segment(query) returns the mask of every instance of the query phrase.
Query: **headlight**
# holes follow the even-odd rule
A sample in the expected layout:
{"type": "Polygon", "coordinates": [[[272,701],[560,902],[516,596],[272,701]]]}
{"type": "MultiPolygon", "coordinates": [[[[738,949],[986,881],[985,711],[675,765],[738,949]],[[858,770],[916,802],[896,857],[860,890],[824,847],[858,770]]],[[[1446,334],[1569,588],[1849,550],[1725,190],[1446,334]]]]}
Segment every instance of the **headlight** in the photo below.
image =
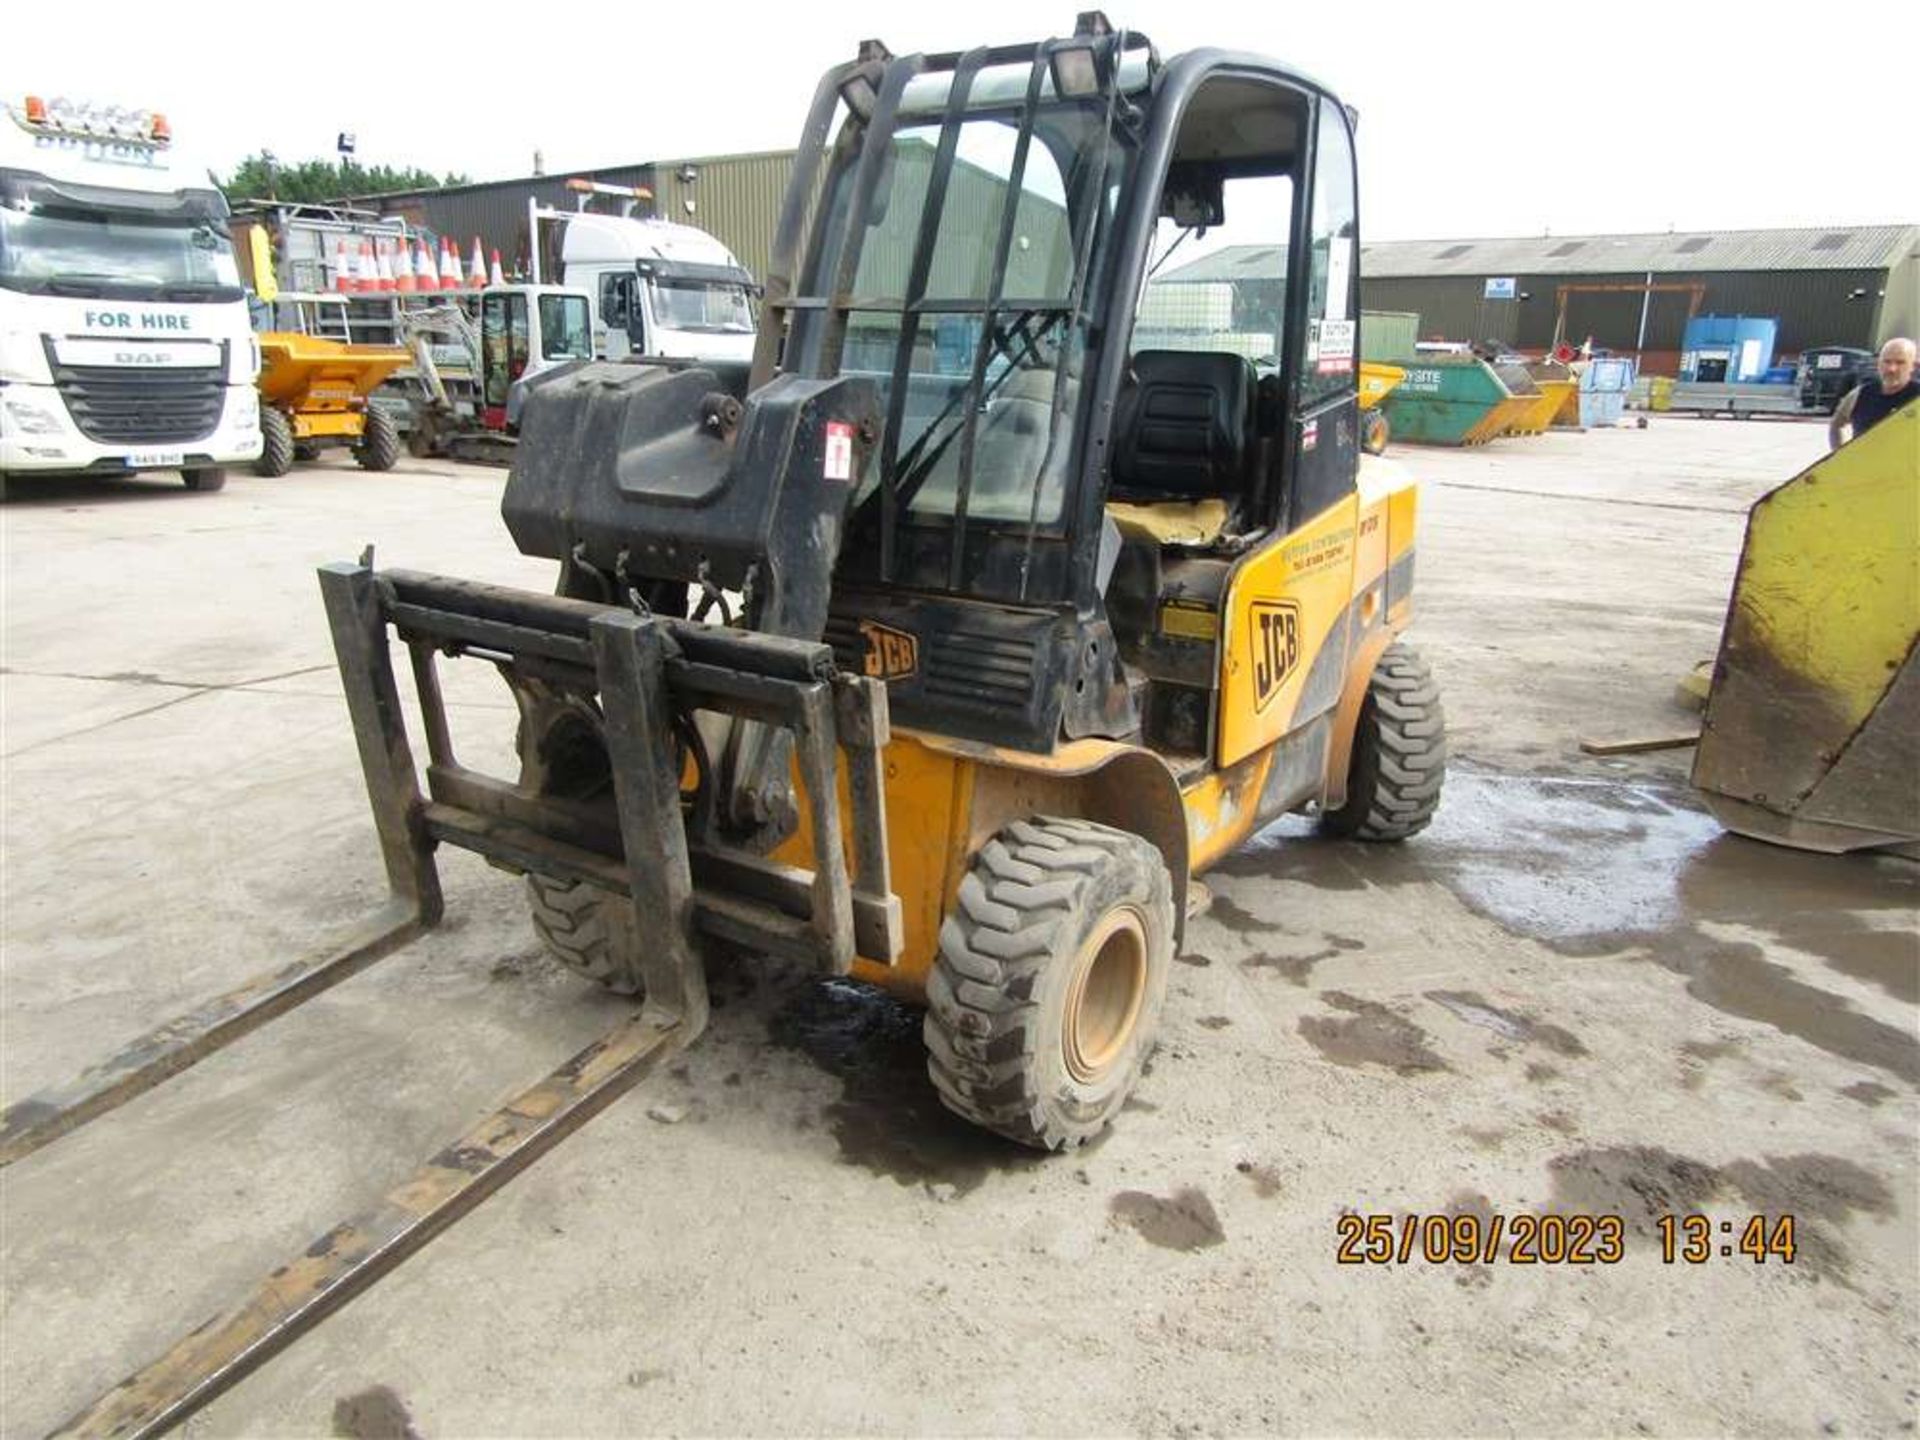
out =
{"type": "Polygon", "coordinates": [[[9,397],[5,403],[8,418],[26,435],[47,435],[61,433],[64,428],[57,413],[48,408],[33,401],[9,397]]]}

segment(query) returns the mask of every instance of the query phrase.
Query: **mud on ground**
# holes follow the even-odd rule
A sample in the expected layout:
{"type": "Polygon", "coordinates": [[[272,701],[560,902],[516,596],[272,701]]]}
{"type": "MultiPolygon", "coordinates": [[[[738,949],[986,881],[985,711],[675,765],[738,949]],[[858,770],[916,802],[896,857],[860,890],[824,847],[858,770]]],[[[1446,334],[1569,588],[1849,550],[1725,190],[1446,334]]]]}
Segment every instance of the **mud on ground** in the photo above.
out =
{"type": "MultiPolygon", "coordinates": [[[[1434,828],[1402,848],[1326,843],[1287,821],[1213,874],[1214,909],[1192,925],[1151,1072],[1114,1132],[1083,1152],[1047,1160],[1012,1151],[948,1118],[923,1076],[916,1015],[861,990],[754,963],[719,968],[713,1028],[695,1048],[187,1427],[199,1435],[1023,1433],[1911,1433],[1920,1396],[1916,1174],[1920,869],[1897,861],[1799,856],[1724,835],[1685,789],[1685,752],[1593,760],[1577,741],[1685,728],[1673,684],[1714,648],[1748,501],[1820,452],[1819,426],[1664,419],[1650,427],[1398,456],[1424,476],[1415,633],[1443,684],[1456,761],[1434,828]],[[1619,1264],[1336,1264],[1343,1217],[1618,1215],[1619,1264]],[[1736,1226],[1753,1214],[1796,1216],[1797,1260],[1661,1263],[1660,1216],[1696,1212],[1736,1226]]],[[[139,483],[56,486],[5,506],[0,1092],[10,1101],[66,1076],[183,1006],[336,937],[381,895],[380,872],[311,573],[377,539],[382,562],[544,586],[548,568],[513,555],[496,516],[501,472],[406,462],[388,477],[324,463],[202,497],[139,483]]],[[[0,1179],[0,1430],[41,1433],[390,1186],[474,1119],[610,1026],[621,1008],[541,955],[507,876],[449,856],[444,929],[0,1179]]],[[[475,760],[504,754],[514,718],[503,690],[485,674],[451,683],[457,737],[475,760]]]]}

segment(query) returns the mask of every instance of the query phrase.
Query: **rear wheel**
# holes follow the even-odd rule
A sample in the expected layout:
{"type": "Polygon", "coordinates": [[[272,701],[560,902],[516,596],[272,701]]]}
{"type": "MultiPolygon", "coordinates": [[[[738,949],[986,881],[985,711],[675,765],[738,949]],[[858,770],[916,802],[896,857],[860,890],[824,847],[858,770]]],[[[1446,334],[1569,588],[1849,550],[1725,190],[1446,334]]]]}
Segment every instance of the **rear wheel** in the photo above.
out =
{"type": "Polygon", "coordinates": [[[400,437],[394,421],[385,411],[369,406],[365,413],[362,440],[354,449],[355,458],[362,467],[370,471],[383,472],[392,469],[400,455],[400,437]]]}
{"type": "Polygon", "coordinates": [[[184,484],[189,490],[199,492],[213,492],[221,490],[226,485],[227,473],[223,467],[197,467],[183,470],[181,473],[184,484]]]}
{"type": "Polygon", "coordinates": [[[1376,409],[1365,412],[1362,417],[1362,450],[1371,455],[1380,455],[1387,449],[1390,428],[1385,415],[1376,409]]]}
{"type": "Polygon", "coordinates": [[[1038,818],[1012,824],[980,851],[943,926],[924,1025],[931,1079],[949,1110],[1021,1144],[1052,1151],[1078,1146],[1109,1125],[1133,1090],[1152,1045],[1173,955],[1174,917],[1171,880],[1160,852],[1137,835],[1081,820],[1038,818]]]}
{"type": "Polygon", "coordinates": [[[1397,641],[1387,647],[1375,667],[1357,724],[1345,805],[1322,816],[1319,828],[1336,835],[1367,840],[1402,840],[1425,828],[1437,810],[1446,764],[1444,717],[1437,686],[1423,658],[1411,647],[1397,641]]]}

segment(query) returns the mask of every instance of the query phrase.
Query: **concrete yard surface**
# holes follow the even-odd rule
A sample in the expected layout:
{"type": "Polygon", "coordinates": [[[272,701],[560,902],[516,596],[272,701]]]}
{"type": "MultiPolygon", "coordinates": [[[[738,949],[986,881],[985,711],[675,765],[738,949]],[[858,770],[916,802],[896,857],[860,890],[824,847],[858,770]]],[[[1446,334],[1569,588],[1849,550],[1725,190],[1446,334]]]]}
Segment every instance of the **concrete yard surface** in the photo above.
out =
{"type": "MultiPolygon", "coordinates": [[[[714,1023],[700,1041],[400,1268],[185,1424],[187,1435],[1450,1434],[1903,1435],[1920,1411],[1920,864],[1803,854],[1725,835],[1686,786],[1688,750],[1594,759],[1578,742],[1688,730],[1674,685],[1716,647],[1748,503],[1823,452],[1823,425],[1656,417],[1650,425],[1391,454],[1424,480],[1413,634],[1440,679],[1453,739],[1452,772],[1433,828],[1400,847],[1328,842],[1289,818],[1211,873],[1212,908],[1190,925],[1150,1071],[1117,1127],[1085,1151],[1040,1158],[970,1130],[943,1112],[925,1075],[918,1014],[856,987],[749,960],[714,966],[714,1023]],[[1619,1217],[1618,1263],[1429,1263],[1423,1226],[1404,1262],[1340,1264],[1343,1233],[1428,1215],[1524,1229],[1538,1217],[1619,1217]],[[1660,1217],[1697,1214],[1714,1226],[1704,1263],[1663,1263],[1660,1217]],[[1748,1217],[1794,1217],[1794,1262],[1738,1253],[1748,1217]]],[[[312,571],[375,542],[380,563],[548,589],[553,567],[516,554],[497,515],[505,471],[413,460],[374,476],[342,457],[202,496],[159,481],[17,483],[4,506],[0,1099],[24,1100],[208,996],[329,945],[383,899],[383,874],[312,571]]],[[[103,1119],[0,1172],[0,1433],[42,1434],[198,1325],[630,1011],[542,954],[514,877],[443,850],[448,919],[439,930],[103,1119]]],[[[445,667],[464,756],[505,765],[516,717],[499,679],[475,661],[445,667]]]]}

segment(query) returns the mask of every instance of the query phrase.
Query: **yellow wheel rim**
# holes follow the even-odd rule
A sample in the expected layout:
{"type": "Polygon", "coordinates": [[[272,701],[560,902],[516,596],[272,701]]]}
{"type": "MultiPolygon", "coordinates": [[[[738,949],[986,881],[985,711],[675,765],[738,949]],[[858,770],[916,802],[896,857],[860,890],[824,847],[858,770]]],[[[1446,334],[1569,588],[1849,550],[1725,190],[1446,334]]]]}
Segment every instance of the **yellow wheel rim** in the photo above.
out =
{"type": "Polygon", "coordinates": [[[1076,955],[1065,1008],[1063,1045],[1066,1067],[1075,1080],[1088,1084],[1100,1079],[1131,1038],[1140,1014],[1147,988],[1147,943],[1144,916],[1129,904],[1110,911],[1087,938],[1076,955]]]}

